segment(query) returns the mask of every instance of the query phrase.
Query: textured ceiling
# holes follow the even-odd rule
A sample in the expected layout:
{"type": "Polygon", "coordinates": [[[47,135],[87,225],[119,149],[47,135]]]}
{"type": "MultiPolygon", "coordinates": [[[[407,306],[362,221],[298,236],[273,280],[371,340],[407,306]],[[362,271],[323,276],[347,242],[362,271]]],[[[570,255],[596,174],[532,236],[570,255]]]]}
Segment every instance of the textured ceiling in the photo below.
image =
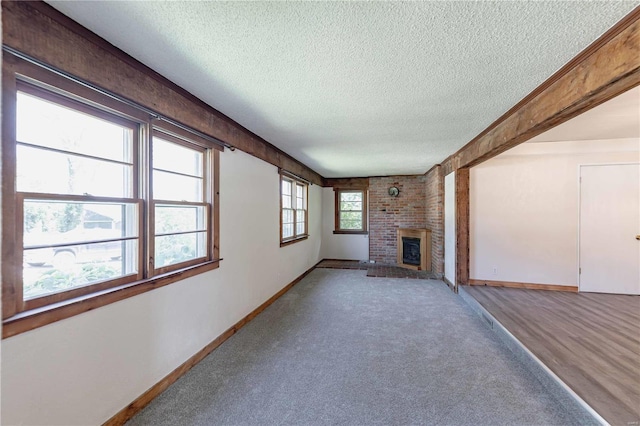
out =
{"type": "Polygon", "coordinates": [[[53,1],[48,3],[326,177],[343,177],[424,173],[470,140],[640,3],[635,2],[539,2],[239,2],[53,1]]]}
{"type": "Polygon", "coordinates": [[[547,142],[593,140],[633,138],[640,138],[640,87],[636,87],[584,113],[533,138],[528,142],[547,142]]]}

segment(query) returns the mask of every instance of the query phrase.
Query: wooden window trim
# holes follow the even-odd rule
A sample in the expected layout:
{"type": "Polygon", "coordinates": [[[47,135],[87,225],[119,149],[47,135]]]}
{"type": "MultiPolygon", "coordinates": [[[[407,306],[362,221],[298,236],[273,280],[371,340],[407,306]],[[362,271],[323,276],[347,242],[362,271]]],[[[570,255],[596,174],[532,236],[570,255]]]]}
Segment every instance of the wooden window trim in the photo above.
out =
{"type": "MultiPolygon", "coordinates": [[[[18,312],[27,311],[110,288],[126,284],[143,279],[142,264],[143,255],[142,248],[143,230],[142,226],[143,202],[139,197],[139,177],[140,173],[138,152],[140,146],[139,123],[97,108],[93,105],[83,103],[75,96],[66,97],[58,91],[52,92],[47,84],[34,84],[32,79],[28,82],[17,76],[13,82],[10,101],[3,97],[4,109],[12,109],[13,122],[2,124],[12,128],[13,138],[3,140],[3,149],[11,145],[11,156],[3,157],[3,165],[12,164],[11,176],[3,175],[3,179],[10,179],[13,186],[2,189],[7,193],[3,203],[10,199],[13,204],[14,220],[11,232],[15,244],[13,253],[3,253],[3,259],[10,259],[8,263],[14,265],[14,270],[3,276],[3,288],[11,286],[14,295],[13,306],[8,306],[3,302],[3,317],[7,318],[10,312],[18,312]],[[78,202],[111,202],[137,205],[137,220],[138,224],[137,235],[134,239],[138,242],[138,271],[108,280],[24,300],[23,287],[23,274],[21,258],[16,253],[23,254],[23,216],[25,199],[33,199],[78,202]],[[44,193],[18,192],[16,186],[17,146],[23,142],[17,140],[15,125],[17,98],[17,92],[22,92],[38,98],[118,125],[132,130],[133,135],[131,163],[126,163],[132,167],[131,195],[127,197],[110,197],[57,193],[58,194],[44,193]]],[[[42,149],[58,152],[64,151],[57,148],[42,147],[42,149]]],[[[5,228],[3,232],[3,245],[8,237],[5,228]]],[[[87,157],[86,155],[73,153],[74,156],[87,157]]],[[[46,81],[50,82],[56,77],[50,76],[46,81]]],[[[76,246],[86,243],[80,242],[76,246]]],[[[43,73],[40,77],[46,77],[43,73]]]]}
{"type": "Polygon", "coordinates": [[[223,147],[199,136],[197,134],[189,132],[168,122],[156,119],[152,120],[154,132],[158,133],[161,138],[174,138],[169,140],[174,141],[179,144],[184,144],[184,138],[190,142],[187,146],[196,145],[208,149],[214,149],[220,151],[224,151],[223,147]]]}
{"type": "Polygon", "coordinates": [[[280,247],[283,247],[308,239],[309,236],[307,235],[303,236],[285,240],[280,242],[280,247]]]}
{"type": "Polygon", "coordinates": [[[218,268],[220,259],[215,259],[199,265],[185,268],[152,278],[121,285],[87,295],[65,300],[58,303],[48,305],[43,307],[21,312],[4,320],[2,324],[2,339],[6,338],[50,324],[104,306],[174,283],[178,282],[190,277],[218,268]]]}
{"type": "MultiPolygon", "coordinates": [[[[178,206],[186,206],[190,205],[197,206],[204,206],[206,213],[207,228],[204,232],[200,230],[189,232],[193,233],[206,232],[207,249],[207,255],[158,268],[155,268],[151,260],[148,265],[149,271],[149,276],[161,275],[176,270],[182,269],[186,267],[193,266],[209,261],[212,252],[210,244],[212,231],[211,226],[212,222],[211,207],[208,203],[172,203],[162,200],[152,200],[150,203],[149,213],[150,221],[150,230],[154,229],[152,224],[155,220],[154,212],[156,204],[166,205],[169,204],[175,204],[178,206]]],[[[155,251],[155,242],[156,232],[148,232],[148,241],[147,245],[150,255],[150,259],[153,259],[155,251]]]]}
{"type": "MultiPolygon", "coordinates": [[[[104,108],[100,108],[99,102],[88,102],[73,93],[66,92],[46,84],[38,84],[35,79],[27,78],[18,78],[16,82],[17,89],[20,91],[68,108],[91,115],[136,131],[140,120],[133,120],[104,108]]],[[[68,90],[72,90],[72,86],[68,86],[68,90]]],[[[102,100],[102,95],[99,100],[102,100]]]]}
{"type": "Polygon", "coordinates": [[[367,205],[368,207],[367,188],[334,188],[335,201],[334,202],[334,229],[333,234],[368,235],[367,224],[368,220],[367,205]],[[354,230],[346,230],[340,229],[340,194],[346,192],[360,192],[363,194],[362,201],[363,205],[362,210],[362,222],[363,226],[362,229],[354,230]]]}
{"type": "Polygon", "coordinates": [[[334,229],[333,234],[337,234],[356,235],[368,235],[369,233],[368,231],[356,230],[335,230],[334,229]]]}
{"type": "Polygon", "coordinates": [[[213,252],[212,238],[213,226],[212,209],[214,197],[214,182],[207,179],[214,165],[213,157],[220,154],[212,154],[205,144],[203,139],[199,139],[200,143],[197,143],[198,139],[192,137],[184,131],[166,123],[156,121],[150,138],[156,137],[186,148],[203,153],[202,201],[195,202],[155,199],[153,195],[153,173],[154,167],[152,161],[149,167],[150,173],[149,192],[150,196],[149,205],[149,228],[147,242],[150,262],[147,266],[149,276],[160,275],[187,267],[197,265],[210,260],[213,252]],[[155,255],[155,204],[173,204],[177,206],[201,206],[205,208],[206,234],[205,240],[207,243],[205,256],[157,268],[153,265],[153,259],[155,255]]]}
{"type": "Polygon", "coordinates": [[[279,191],[280,207],[279,211],[280,237],[280,247],[287,246],[308,239],[309,235],[308,229],[309,211],[308,207],[309,189],[309,183],[292,174],[282,170],[279,170],[279,191]],[[296,214],[297,216],[296,208],[292,208],[294,218],[293,222],[294,232],[294,237],[283,238],[283,229],[282,214],[283,210],[282,183],[285,180],[292,182],[292,206],[295,201],[296,195],[296,185],[301,185],[304,187],[305,199],[305,208],[303,209],[305,213],[305,223],[304,221],[305,230],[304,234],[296,235],[296,214]]]}
{"type": "Polygon", "coordinates": [[[80,85],[66,78],[53,74],[49,71],[7,53],[3,53],[3,79],[7,77],[7,83],[15,85],[18,80],[30,86],[43,89],[48,92],[60,96],[61,102],[76,101],[82,106],[87,106],[111,115],[119,116],[129,121],[142,122],[149,120],[149,116],[144,112],[97,92],[91,88],[80,85]]]}
{"type": "Polygon", "coordinates": [[[2,90],[2,194],[2,256],[1,273],[2,277],[3,339],[158,288],[219,267],[219,154],[221,149],[208,141],[165,122],[159,124],[140,111],[49,71],[5,53],[3,57],[2,90]],[[133,150],[132,159],[135,178],[131,198],[96,197],[67,194],[45,194],[19,193],[15,190],[17,161],[16,126],[16,98],[18,90],[73,108],[127,127],[133,123],[138,141],[133,150]],[[78,201],[121,202],[137,204],[139,210],[138,219],[138,272],[121,277],[24,301],[22,291],[22,257],[11,254],[18,251],[22,254],[22,210],[17,204],[24,196],[48,199],[66,199],[78,201]],[[151,129],[157,128],[177,137],[183,137],[204,150],[207,162],[203,177],[207,189],[208,257],[196,259],[173,265],[171,270],[159,270],[151,277],[147,268],[148,213],[140,213],[151,204],[149,188],[150,163],[142,145],[150,143],[151,129]],[[148,172],[141,173],[141,167],[148,172]]]}
{"type": "MultiPolygon", "coordinates": [[[[144,256],[143,250],[139,247],[137,256],[139,267],[137,273],[128,274],[114,279],[103,281],[88,285],[74,288],[63,292],[58,292],[22,301],[22,311],[27,311],[43,307],[44,306],[61,302],[65,300],[80,297],[111,288],[127,284],[136,281],[143,280],[142,264],[144,256]]],[[[143,204],[142,200],[136,199],[124,199],[104,197],[91,197],[89,198],[77,196],[56,196],[50,193],[48,197],[37,194],[38,198],[43,199],[49,198],[54,199],[60,199],[102,202],[109,201],[120,202],[137,205],[138,212],[142,212],[143,204]]],[[[15,284],[16,290],[22,296],[23,285],[18,285],[19,282],[23,282],[22,269],[15,270],[15,284]]],[[[122,240],[129,239],[138,241],[139,245],[142,239],[142,223],[138,219],[138,237],[122,238],[122,240]]],[[[23,241],[22,226],[16,226],[16,235],[17,241],[21,243],[23,241]]],[[[20,193],[16,195],[16,205],[20,204],[28,193],[20,193]]],[[[23,217],[17,217],[15,222],[19,224],[23,222],[23,217]]],[[[74,245],[86,244],[91,242],[84,241],[74,245]]],[[[141,213],[137,214],[140,218],[141,213]]]]}

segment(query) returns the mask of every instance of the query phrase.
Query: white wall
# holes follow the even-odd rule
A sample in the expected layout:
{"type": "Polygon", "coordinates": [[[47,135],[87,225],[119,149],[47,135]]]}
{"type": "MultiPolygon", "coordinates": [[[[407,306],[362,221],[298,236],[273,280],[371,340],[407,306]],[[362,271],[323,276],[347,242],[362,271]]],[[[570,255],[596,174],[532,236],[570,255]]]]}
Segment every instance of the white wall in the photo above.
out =
{"type": "Polygon", "coordinates": [[[322,189],[314,184],[309,189],[309,240],[279,248],[279,176],[275,167],[239,151],[225,151],[221,156],[220,233],[221,255],[224,259],[218,269],[64,320],[4,340],[2,348],[2,424],[83,424],[101,424],[282,288],[320,260],[322,189]]]}
{"type": "Polygon", "coordinates": [[[449,282],[455,285],[456,281],[456,225],[455,202],[455,172],[445,175],[444,184],[444,259],[444,276],[449,282]]]}
{"type": "Polygon", "coordinates": [[[327,259],[365,260],[369,260],[369,240],[368,235],[359,235],[333,234],[335,227],[335,193],[333,188],[322,188],[322,215],[323,219],[322,224],[322,244],[321,257],[327,259]]]}
{"type": "Polygon", "coordinates": [[[470,278],[502,281],[577,286],[578,251],[579,187],[578,174],[579,164],[595,164],[629,162],[638,162],[640,140],[636,139],[619,140],[536,143],[526,143],[471,169],[470,180],[470,278]]]}

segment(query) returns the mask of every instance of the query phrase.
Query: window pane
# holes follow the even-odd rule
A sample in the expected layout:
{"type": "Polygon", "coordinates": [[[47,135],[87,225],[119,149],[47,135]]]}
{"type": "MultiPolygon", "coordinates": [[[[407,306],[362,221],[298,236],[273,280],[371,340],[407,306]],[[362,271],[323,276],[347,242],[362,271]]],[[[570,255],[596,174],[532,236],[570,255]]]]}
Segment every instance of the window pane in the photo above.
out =
{"type": "Polygon", "coordinates": [[[17,97],[16,135],[18,142],[27,143],[130,163],[132,159],[132,146],[133,130],[107,121],[19,91],[17,97]]]}
{"type": "Polygon", "coordinates": [[[341,192],[340,195],[340,201],[350,202],[351,201],[359,201],[361,202],[363,198],[363,193],[361,192],[341,192]]]}
{"type": "Polygon", "coordinates": [[[354,201],[342,201],[340,204],[340,210],[343,211],[362,211],[362,202],[354,201]]]}
{"type": "Polygon", "coordinates": [[[286,180],[283,180],[281,181],[282,185],[282,195],[291,195],[291,182],[286,180]]]}
{"type": "Polygon", "coordinates": [[[293,237],[293,224],[283,224],[282,229],[282,233],[283,233],[282,237],[284,238],[288,238],[293,237]]]}
{"type": "Polygon", "coordinates": [[[204,157],[201,151],[193,149],[164,140],[158,137],[153,137],[153,167],[199,177],[203,177],[203,161],[204,157]]]}
{"type": "Polygon", "coordinates": [[[362,213],[360,212],[340,212],[340,220],[355,221],[362,221],[362,213]]]}
{"type": "Polygon", "coordinates": [[[23,280],[24,284],[24,300],[118,278],[123,276],[137,273],[138,246],[136,240],[102,243],[86,244],[55,248],[24,250],[23,280]]]}
{"type": "Polygon", "coordinates": [[[287,209],[282,211],[282,222],[285,223],[293,223],[293,210],[287,209]]]}
{"type": "Polygon", "coordinates": [[[27,200],[24,204],[24,247],[28,248],[36,246],[79,243],[99,240],[130,237],[138,237],[138,214],[136,205],[127,203],[98,203],[27,200]]]}
{"type": "Polygon", "coordinates": [[[199,202],[203,202],[203,180],[200,178],[196,178],[179,175],[173,173],[153,170],[153,198],[159,200],[199,202]]]}
{"type": "Polygon", "coordinates": [[[340,229],[347,230],[359,230],[363,229],[363,223],[362,212],[340,212],[340,229]]]}
{"type": "Polygon", "coordinates": [[[340,229],[345,230],[360,230],[364,227],[362,227],[362,222],[360,221],[355,221],[341,220],[340,225],[340,229]]]}
{"type": "Polygon", "coordinates": [[[187,234],[160,236],[155,238],[155,256],[154,261],[155,269],[206,256],[206,232],[198,232],[187,234]]]}
{"type": "Polygon", "coordinates": [[[285,208],[292,208],[291,201],[291,196],[289,195],[283,195],[282,198],[282,207],[285,208]]]}
{"type": "Polygon", "coordinates": [[[296,235],[300,235],[305,234],[306,230],[305,229],[305,213],[307,213],[303,210],[297,210],[296,215],[296,235]]]}
{"type": "Polygon", "coordinates": [[[17,191],[66,194],[104,196],[125,198],[132,196],[133,182],[133,167],[129,166],[60,153],[19,145],[17,149],[17,191]]]}
{"type": "Polygon", "coordinates": [[[155,210],[155,234],[179,232],[206,230],[206,210],[204,206],[184,206],[162,205],[156,205],[155,210]]]}
{"type": "Polygon", "coordinates": [[[299,209],[303,209],[305,208],[304,203],[304,187],[300,185],[296,185],[297,190],[296,199],[296,208],[299,209]]]}
{"type": "Polygon", "coordinates": [[[297,210],[296,215],[296,222],[299,223],[304,223],[305,221],[305,211],[303,210],[297,210]]]}

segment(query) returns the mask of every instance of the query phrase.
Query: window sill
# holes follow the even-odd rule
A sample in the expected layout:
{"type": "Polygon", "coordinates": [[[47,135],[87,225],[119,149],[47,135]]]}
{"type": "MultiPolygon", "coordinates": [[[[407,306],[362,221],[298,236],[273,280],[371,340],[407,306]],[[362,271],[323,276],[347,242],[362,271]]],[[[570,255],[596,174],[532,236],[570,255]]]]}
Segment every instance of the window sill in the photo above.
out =
{"type": "Polygon", "coordinates": [[[307,235],[303,235],[305,236],[297,237],[297,238],[284,241],[281,241],[280,246],[281,247],[283,247],[289,245],[308,239],[309,236],[307,235]]]}
{"type": "Polygon", "coordinates": [[[333,234],[342,234],[361,235],[368,235],[368,231],[356,230],[353,231],[349,230],[335,230],[334,229],[333,234]]]}
{"type": "Polygon", "coordinates": [[[2,321],[2,338],[8,338],[52,323],[64,319],[125,299],[150,291],[217,268],[221,259],[217,259],[198,265],[185,268],[148,279],[111,288],[88,295],[70,299],[43,307],[21,312],[2,321]]]}

